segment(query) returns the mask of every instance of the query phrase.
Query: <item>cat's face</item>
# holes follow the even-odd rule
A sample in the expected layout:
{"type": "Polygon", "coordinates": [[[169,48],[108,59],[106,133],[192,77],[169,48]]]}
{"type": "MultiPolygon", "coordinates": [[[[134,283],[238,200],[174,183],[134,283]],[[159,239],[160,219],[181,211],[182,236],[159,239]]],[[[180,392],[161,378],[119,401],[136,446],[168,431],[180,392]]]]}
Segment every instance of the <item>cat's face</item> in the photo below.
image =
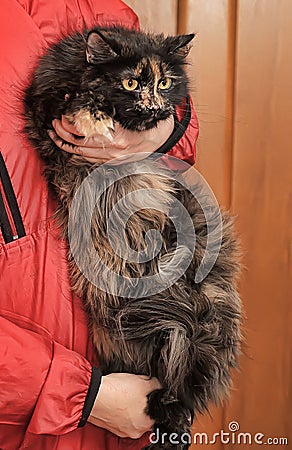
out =
{"type": "Polygon", "coordinates": [[[156,55],[152,55],[143,57],[130,66],[124,67],[112,77],[113,89],[113,99],[115,106],[116,119],[128,128],[145,129],[155,126],[158,120],[166,119],[169,115],[173,113],[178,100],[182,98],[187,93],[185,89],[181,89],[178,93],[178,78],[184,77],[171,68],[162,58],[156,55]]]}
{"type": "MultiPolygon", "coordinates": [[[[125,128],[135,130],[143,130],[155,127],[158,121],[165,119],[174,113],[175,108],[187,94],[188,88],[188,81],[184,70],[185,58],[188,52],[188,45],[195,35],[185,35],[165,38],[162,34],[156,36],[122,28],[96,28],[89,33],[87,40],[86,52],[87,68],[83,77],[82,86],[84,90],[75,103],[80,105],[81,101],[85,100],[86,90],[92,94],[89,103],[93,105],[102,105],[102,111],[117,121],[125,128]]],[[[90,113],[94,115],[93,108],[90,113]]]]}

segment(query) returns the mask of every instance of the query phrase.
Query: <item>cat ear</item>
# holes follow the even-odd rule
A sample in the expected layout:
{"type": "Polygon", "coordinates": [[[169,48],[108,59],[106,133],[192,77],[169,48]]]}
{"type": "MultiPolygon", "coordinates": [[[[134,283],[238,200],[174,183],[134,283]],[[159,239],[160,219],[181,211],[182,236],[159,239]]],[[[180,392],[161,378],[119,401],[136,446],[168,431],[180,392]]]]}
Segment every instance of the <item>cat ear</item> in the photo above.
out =
{"type": "Polygon", "coordinates": [[[175,54],[184,58],[188,55],[189,52],[191,47],[188,45],[192,40],[195,36],[195,34],[191,33],[193,34],[182,35],[174,36],[176,37],[171,37],[167,39],[168,51],[169,54],[175,54]]]}
{"type": "Polygon", "coordinates": [[[108,60],[117,57],[119,54],[118,47],[113,43],[109,32],[105,31],[93,31],[89,33],[87,38],[86,57],[88,63],[93,63],[96,61],[100,62],[108,60]]]}

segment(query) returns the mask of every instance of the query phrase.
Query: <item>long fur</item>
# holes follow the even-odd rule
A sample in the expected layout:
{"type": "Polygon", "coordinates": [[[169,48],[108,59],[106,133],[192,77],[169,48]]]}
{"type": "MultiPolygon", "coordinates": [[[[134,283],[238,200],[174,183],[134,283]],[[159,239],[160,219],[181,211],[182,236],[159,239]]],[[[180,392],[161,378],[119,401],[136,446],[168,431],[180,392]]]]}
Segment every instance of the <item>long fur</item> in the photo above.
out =
{"type": "MultiPolygon", "coordinates": [[[[84,251],[84,238],[87,229],[79,216],[70,218],[78,224],[73,254],[84,255],[84,264],[95,259],[96,251],[104,264],[120,276],[141,278],[155,274],[168,267],[168,262],[176,248],[176,232],[169,216],[176,198],[186,208],[192,220],[196,235],[196,244],[192,261],[185,273],[171,286],[159,293],[148,296],[141,292],[134,298],[110,294],[89,281],[80,270],[70,250],[68,254],[72,289],[83,298],[94,343],[99,354],[103,373],[128,372],[158,377],[163,387],[149,395],[147,411],[161,432],[181,434],[190,431],[191,417],[208,409],[209,401],[217,403],[224,399],[230,387],[230,369],[236,367],[240,346],[241,307],[236,285],[239,269],[237,240],[234,234],[232,221],[227,213],[222,213],[223,227],[220,251],[212,270],[203,281],[195,284],[195,275],[205,253],[208,235],[206,217],[196,197],[172,177],[168,169],[161,169],[160,173],[151,172],[149,163],[144,160],[145,174],[126,176],[106,189],[96,202],[91,227],[93,246],[90,251],[84,251]],[[117,230],[110,243],[107,228],[113,206],[121,199],[122,212],[126,213],[129,205],[123,200],[128,193],[135,193],[132,202],[136,210],[123,229],[119,214],[114,215],[113,221],[117,230]],[[129,249],[155,256],[148,262],[129,262],[126,254],[119,256],[126,244],[129,249]],[[163,236],[163,244],[157,255],[154,242],[147,240],[147,231],[155,229],[163,236]],[[153,208],[145,208],[145,199],[138,191],[145,188],[156,189],[159,194],[152,199],[153,208]]],[[[70,155],[57,148],[47,136],[46,129],[51,127],[51,120],[64,114],[89,135],[97,122],[112,120],[118,121],[127,128],[138,130],[152,127],[160,120],[169,116],[187,92],[187,80],[183,67],[190,37],[171,37],[155,36],[121,28],[95,29],[91,33],[75,34],[53,46],[40,62],[25,96],[26,118],[26,131],[45,163],[45,173],[53,193],[58,197],[60,206],[56,216],[64,236],[68,239],[68,217],[71,203],[82,181],[96,168],[80,157],[70,155]],[[177,85],[173,92],[157,93],[153,87],[146,100],[138,93],[126,95],[121,89],[119,81],[130,67],[155,83],[158,70],[167,71],[177,85]],[[142,100],[153,107],[141,107],[142,100]],[[86,121],[80,125],[79,118],[86,121]]],[[[127,173],[123,165],[109,170],[101,170],[98,180],[99,186],[118,174],[127,173]]],[[[167,438],[165,444],[149,444],[149,449],[185,449],[189,446],[184,444],[173,445],[167,438]]],[[[85,216],[90,213],[90,201],[85,195],[81,202],[85,216]]],[[[209,223],[214,244],[221,239],[215,226],[209,223]]],[[[102,279],[105,275],[101,265],[96,265],[95,276],[102,279]]],[[[214,209],[211,221],[215,223],[218,212],[214,209]]],[[[111,127],[113,122],[106,122],[105,127],[111,127]]]]}

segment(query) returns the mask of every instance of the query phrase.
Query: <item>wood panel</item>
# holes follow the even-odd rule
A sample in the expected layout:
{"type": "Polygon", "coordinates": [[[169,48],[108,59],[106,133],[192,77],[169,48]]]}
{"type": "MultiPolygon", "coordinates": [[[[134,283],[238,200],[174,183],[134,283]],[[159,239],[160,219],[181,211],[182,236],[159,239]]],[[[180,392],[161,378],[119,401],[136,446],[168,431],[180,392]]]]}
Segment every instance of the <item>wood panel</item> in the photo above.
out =
{"type": "Polygon", "coordinates": [[[139,18],[142,29],[159,33],[163,32],[167,34],[176,34],[177,28],[177,8],[178,0],[167,0],[167,2],[164,1],[152,0],[143,1],[139,0],[126,0],[125,2],[136,12],[139,18]]]}
{"type": "Polygon", "coordinates": [[[208,180],[221,204],[230,205],[230,173],[232,146],[232,124],[234,60],[236,0],[179,0],[179,24],[178,29],[180,33],[189,32],[197,33],[191,54],[192,64],[190,70],[192,82],[192,91],[200,126],[200,134],[198,144],[198,156],[197,167],[208,180]]]}
{"type": "MultiPolygon", "coordinates": [[[[235,48],[236,10],[237,2],[225,0],[180,0],[179,5],[178,30],[180,33],[191,32],[197,33],[191,54],[191,60],[190,75],[192,80],[192,92],[196,111],[198,115],[200,127],[200,134],[198,144],[198,157],[196,166],[208,181],[220,203],[229,207],[231,198],[231,173],[232,157],[233,123],[234,69],[235,48]]],[[[218,408],[212,407],[209,415],[198,418],[193,427],[193,433],[206,433],[210,439],[224,427],[224,419],[225,415],[223,406],[218,408]]],[[[214,450],[218,450],[223,447],[218,438],[216,443],[211,445],[214,450]]],[[[210,445],[199,445],[203,449],[209,449],[210,445]]],[[[198,448],[194,444],[191,448],[198,448]]]]}
{"type": "MultiPolygon", "coordinates": [[[[264,433],[266,437],[292,437],[292,418],[291,409],[292,399],[291,382],[292,376],[291,353],[292,335],[291,329],[292,309],[291,281],[292,203],[291,176],[292,166],[292,61],[291,57],[292,43],[292,4],[290,0],[239,0],[239,10],[236,94],[235,98],[234,159],[232,194],[232,208],[238,215],[238,224],[243,240],[246,270],[242,278],[242,293],[248,319],[246,325],[247,357],[242,360],[242,372],[238,376],[236,393],[227,412],[226,420],[238,420],[243,431],[264,433]]],[[[258,448],[255,443],[251,448],[258,448]]]]}

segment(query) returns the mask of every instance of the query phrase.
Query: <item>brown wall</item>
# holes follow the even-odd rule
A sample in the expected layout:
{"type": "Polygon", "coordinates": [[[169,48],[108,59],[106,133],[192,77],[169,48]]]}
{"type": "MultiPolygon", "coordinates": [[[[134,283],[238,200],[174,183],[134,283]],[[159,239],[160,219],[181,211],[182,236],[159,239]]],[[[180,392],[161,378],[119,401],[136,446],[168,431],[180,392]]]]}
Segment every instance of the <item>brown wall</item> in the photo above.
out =
{"type": "MultiPolygon", "coordinates": [[[[200,124],[197,166],[212,187],[219,201],[236,214],[238,230],[242,240],[245,267],[241,281],[241,293],[247,317],[245,324],[245,353],[241,361],[241,371],[234,375],[234,388],[228,405],[212,410],[213,419],[207,416],[200,418],[194,427],[194,431],[207,433],[228,431],[229,421],[238,421],[241,432],[264,433],[263,443],[269,437],[289,437],[291,443],[285,448],[292,448],[292,263],[292,98],[292,0],[211,0],[143,1],[127,0],[141,19],[142,26],[160,32],[196,32],[197,36],[191,55],[191,76],[193,80],[193,95],[200,124]]],[[[222,449],[224,444],[218,442],[212,449],[222,449]]],[[[241,448],[240,444],[229,444],[227,448],[241,448]]],[[[254,443],[248,448],[258,448],[254,443]]],[[[199,448],[211,448],[200,444],[199,448]]]]}

